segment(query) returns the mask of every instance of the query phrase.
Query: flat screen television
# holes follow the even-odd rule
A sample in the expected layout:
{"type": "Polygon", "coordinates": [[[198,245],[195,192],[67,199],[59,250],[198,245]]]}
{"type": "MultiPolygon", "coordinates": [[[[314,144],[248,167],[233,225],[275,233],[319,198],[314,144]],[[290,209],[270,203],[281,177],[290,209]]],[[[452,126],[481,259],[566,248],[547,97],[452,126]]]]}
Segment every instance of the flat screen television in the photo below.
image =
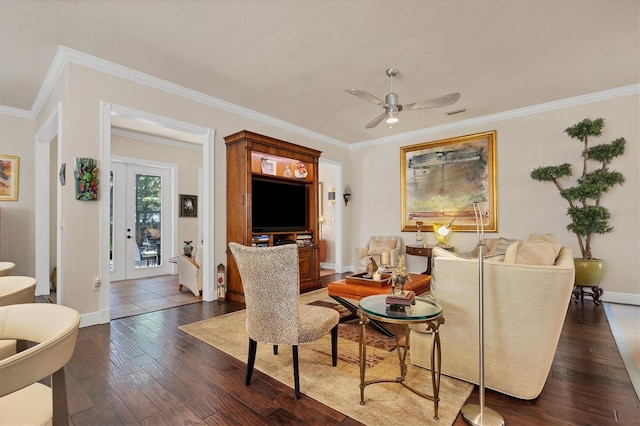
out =
{"type": "Polygon", "coordinates": [[[303,184],[258,178],[252,178],[252,232],[261,232],[304,231],[308,226],[308,203],[307,186],[303,184]]]}

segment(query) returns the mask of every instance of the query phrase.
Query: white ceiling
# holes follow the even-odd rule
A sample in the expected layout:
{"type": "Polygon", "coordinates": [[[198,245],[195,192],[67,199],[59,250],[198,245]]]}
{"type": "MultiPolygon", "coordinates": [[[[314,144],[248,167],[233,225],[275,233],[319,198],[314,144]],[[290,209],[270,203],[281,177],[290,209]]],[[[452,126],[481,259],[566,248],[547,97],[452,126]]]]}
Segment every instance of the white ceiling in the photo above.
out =
{"type": "Polygon", "coordinates": [[[640,83],[640,2],[636,0],[348,0],[298,1],[294,0],[129,1],[0,0],[0,105],[30,111],[59,44],[180,85],[346,143],[355,143],[636,84],[640,83]],[[363,126],[382,112],[382,108],[345,92],[345,88],[358,88],[383,99],[390,89],[385,70],[393,66],[401,71],[393,86],[403,104],[460,92],[461,100],[449,107],[400,112],[400,122],[391,129],[383,123],[371,130],[363,126]],[[463,108],[466,112],[450,116],[445,113],[463,108]]]}

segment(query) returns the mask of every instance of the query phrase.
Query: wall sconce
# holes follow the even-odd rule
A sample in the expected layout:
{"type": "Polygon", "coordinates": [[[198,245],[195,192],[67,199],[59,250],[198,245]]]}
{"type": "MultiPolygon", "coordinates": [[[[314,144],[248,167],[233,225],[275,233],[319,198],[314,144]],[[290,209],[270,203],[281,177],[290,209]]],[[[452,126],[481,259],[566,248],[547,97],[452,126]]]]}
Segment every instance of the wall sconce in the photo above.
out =
{"type": "Polygon", "coordinates": [[[335,188],[331,188],[328,192],[328,200],[332,203],[330,204],[335,204],[336,192],[335,188]]]}
{"type": "Polygon", "coordinates": [[[348,184],[345,188],[343,195],[343,197],[345,202],[345,206],[347,206],[347,205],[350,200],[352,194],[351,193],[351,189],[349,185],[348,184]]]}

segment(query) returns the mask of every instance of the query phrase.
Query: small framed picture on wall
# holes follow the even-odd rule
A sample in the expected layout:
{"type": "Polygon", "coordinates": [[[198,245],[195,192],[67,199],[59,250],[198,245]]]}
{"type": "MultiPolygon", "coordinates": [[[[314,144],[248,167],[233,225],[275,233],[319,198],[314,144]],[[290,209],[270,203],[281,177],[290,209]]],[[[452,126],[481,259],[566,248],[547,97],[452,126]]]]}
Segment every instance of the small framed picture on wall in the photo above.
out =
{"type": "Polygon", "coordinates": [[[197,217],[197,195],[192,195],[180,194],[180,204],[179,217],[197,217]]]}

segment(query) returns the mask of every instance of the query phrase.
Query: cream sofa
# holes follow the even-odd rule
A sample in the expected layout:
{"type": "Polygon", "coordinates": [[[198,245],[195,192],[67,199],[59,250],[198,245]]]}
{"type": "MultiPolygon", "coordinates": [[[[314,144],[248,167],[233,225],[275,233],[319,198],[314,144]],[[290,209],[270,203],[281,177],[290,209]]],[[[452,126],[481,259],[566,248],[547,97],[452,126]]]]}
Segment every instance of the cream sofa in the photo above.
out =
{"type": "MultiPolygon", "coordinates": [[[[549,241],[542,243],[538,234],[526,242],[511,242],[504,256],[486,258],[484,265],[484,387],[525,400],[535,399],[542,390],[550,370],[571,296],[574,282],[574,268],[572,250],[553,243],[553,237],[543,236],[549,241]],[[537,264],[541,256],[530,256],[540,248],[545,252],[548,265],[537,264]]],[[[478,258],[463,258],[440,248],[434,248],[434,264],[431,284],[436,300],[443,308],[445,322],[440,328],[442,359],[441,370],[443,374],[473,383],[479,384],[479,271],[478,258]]],[[[414,326],[410,333],[410,358],[412,364],[429,368],[432,340],[432,335],[414,326]]]]}

